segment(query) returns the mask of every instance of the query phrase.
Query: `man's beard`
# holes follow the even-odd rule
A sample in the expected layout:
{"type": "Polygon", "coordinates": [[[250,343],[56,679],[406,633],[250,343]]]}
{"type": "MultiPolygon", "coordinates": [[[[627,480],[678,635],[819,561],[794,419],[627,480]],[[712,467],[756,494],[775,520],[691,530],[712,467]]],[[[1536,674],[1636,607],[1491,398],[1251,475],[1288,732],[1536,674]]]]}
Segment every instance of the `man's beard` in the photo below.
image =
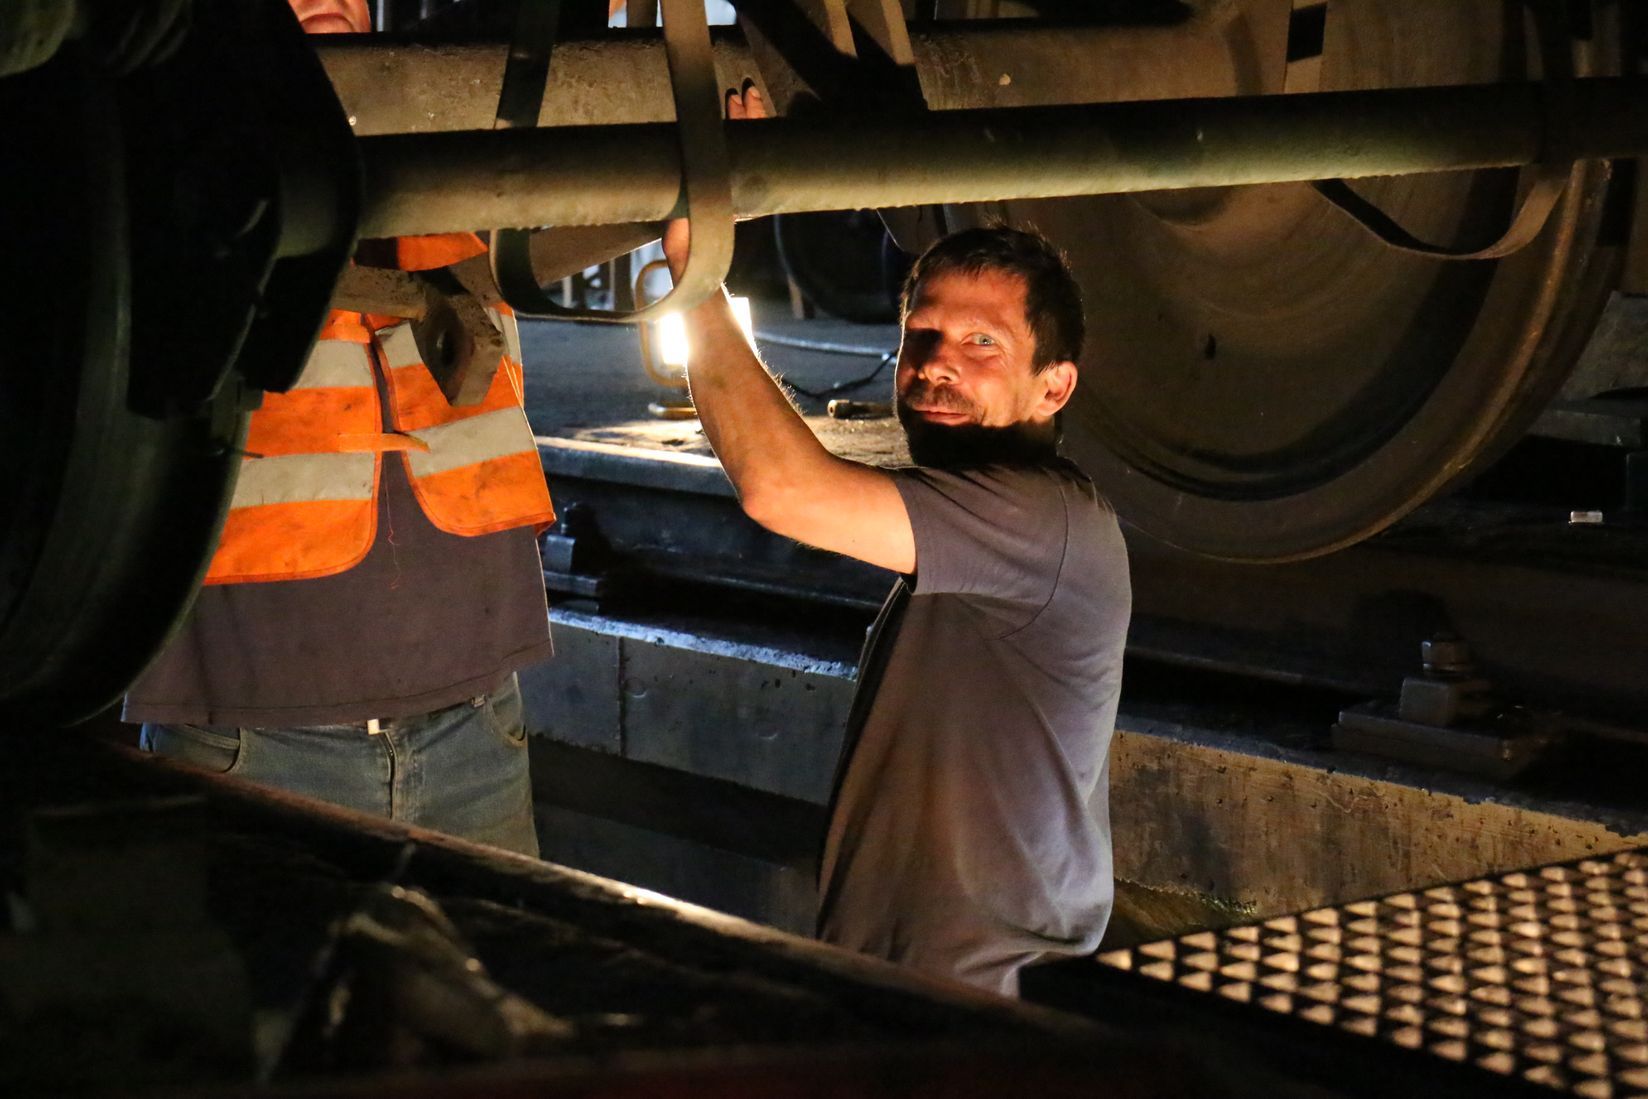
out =
{"type": "Polygon", "coordinates": [[[911,458],[916,465],[946,469],[960,469],[999,465],[1021,466],[1047,464],[1057,459],[1057,437],[1052,427],[1021,422],[1001,427],[989,427],[974,423],[951,425],[928,422],[910,407],[915,402],[927,408],[968,414],[975,410],[967,400],[943,387],[930,387],[917,382],[895,400],[897,417],[905,433],[911,458]]]}

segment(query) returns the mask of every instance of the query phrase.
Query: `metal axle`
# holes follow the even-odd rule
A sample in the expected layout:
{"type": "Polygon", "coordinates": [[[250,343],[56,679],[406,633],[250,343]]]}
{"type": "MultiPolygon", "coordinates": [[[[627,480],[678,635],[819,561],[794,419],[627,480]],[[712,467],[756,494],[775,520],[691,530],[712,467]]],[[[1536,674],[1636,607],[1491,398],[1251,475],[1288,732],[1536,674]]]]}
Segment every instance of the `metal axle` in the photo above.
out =
{"type": "MultiPolygon", "coordinates": [[[[745,217],[809,211],[1102,194],[1425,173],[1648,154],[1648,77],[1577,79],[1573,81],[1137,102],[823,119],[782,118],[727,126],[734,212],[745,217]]],[[[368,137],[360,141],[366,196],[361,233],[376,237],[504,226],[565,226],[657,221],[680,213],[681,172],[674,126],[656,123],[368,137]]]]}

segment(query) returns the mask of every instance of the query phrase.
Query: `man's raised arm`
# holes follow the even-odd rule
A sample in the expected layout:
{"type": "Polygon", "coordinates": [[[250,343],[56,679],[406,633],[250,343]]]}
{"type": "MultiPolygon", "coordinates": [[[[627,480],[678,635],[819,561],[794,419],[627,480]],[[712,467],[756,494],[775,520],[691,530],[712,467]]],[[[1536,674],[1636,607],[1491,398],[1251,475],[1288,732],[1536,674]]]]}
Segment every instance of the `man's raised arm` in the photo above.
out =
{"type": "MultiPolygon", "coordinates": [[[[767,529],[793,539],[905,574],[916,568],[914,540],[907,512],[891,475],[879,469],[837,457],[824,448],[763,364],[735,321],[724,288],[684,316],[690,349],[689,379],[691,395],[708,440],[734,486],[745,513],[767,529]]],[[[678,272],[686,260],[687,224],[678,220],[667,230],[663,244],[673,270],[678,272]]],[[[758,90],[729,95],[729,118],[763,118],[765,111],[758,90]]]]}

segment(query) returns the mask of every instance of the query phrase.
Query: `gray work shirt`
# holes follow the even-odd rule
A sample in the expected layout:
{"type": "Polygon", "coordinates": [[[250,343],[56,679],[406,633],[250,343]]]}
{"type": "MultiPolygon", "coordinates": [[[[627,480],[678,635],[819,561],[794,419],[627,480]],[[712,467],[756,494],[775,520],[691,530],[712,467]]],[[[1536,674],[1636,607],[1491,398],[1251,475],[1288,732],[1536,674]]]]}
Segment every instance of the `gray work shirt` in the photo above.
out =
{"type": "Polygon", "coordinates": [[[912,583],[898,583],[866,649],[821,869],[820,937],[840,945],[1012,995],[1021,966],[1042,956],[1095,950],[1108,920],[1113,894],[1107,755],[1114,727],[1131,596],[1126,552],[1114,513],[1079,469],[1063,462],[1048,467],[989,467],[972,471],[900,470],[895,475],[914,531],[917,567],[912,583]]]}

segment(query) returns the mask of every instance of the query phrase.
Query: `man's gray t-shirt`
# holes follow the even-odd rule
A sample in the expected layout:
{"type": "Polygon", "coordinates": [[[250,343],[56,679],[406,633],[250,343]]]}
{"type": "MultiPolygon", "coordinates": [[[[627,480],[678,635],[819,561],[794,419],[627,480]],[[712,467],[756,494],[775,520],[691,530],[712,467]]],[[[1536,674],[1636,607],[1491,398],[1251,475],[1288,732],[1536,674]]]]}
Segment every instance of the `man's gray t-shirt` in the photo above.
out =
{"type": "Polygon", "coordinates": [[[1014,995],[1019,967],[1049,953],[1084,953],[1096,948],[1109,917],[1113,894],[1108,798],[1108,749],[1113,732],[1131,595],[1125,547],[1113,511],[1077,468],[1061,463],[1043,467],[989,467],[968,471],[900,470],[895,475],[914,530],[917,568],[912,585],[900,580],[867,649],[821,867],[820,937],[839,945],[1014,995]]]}

